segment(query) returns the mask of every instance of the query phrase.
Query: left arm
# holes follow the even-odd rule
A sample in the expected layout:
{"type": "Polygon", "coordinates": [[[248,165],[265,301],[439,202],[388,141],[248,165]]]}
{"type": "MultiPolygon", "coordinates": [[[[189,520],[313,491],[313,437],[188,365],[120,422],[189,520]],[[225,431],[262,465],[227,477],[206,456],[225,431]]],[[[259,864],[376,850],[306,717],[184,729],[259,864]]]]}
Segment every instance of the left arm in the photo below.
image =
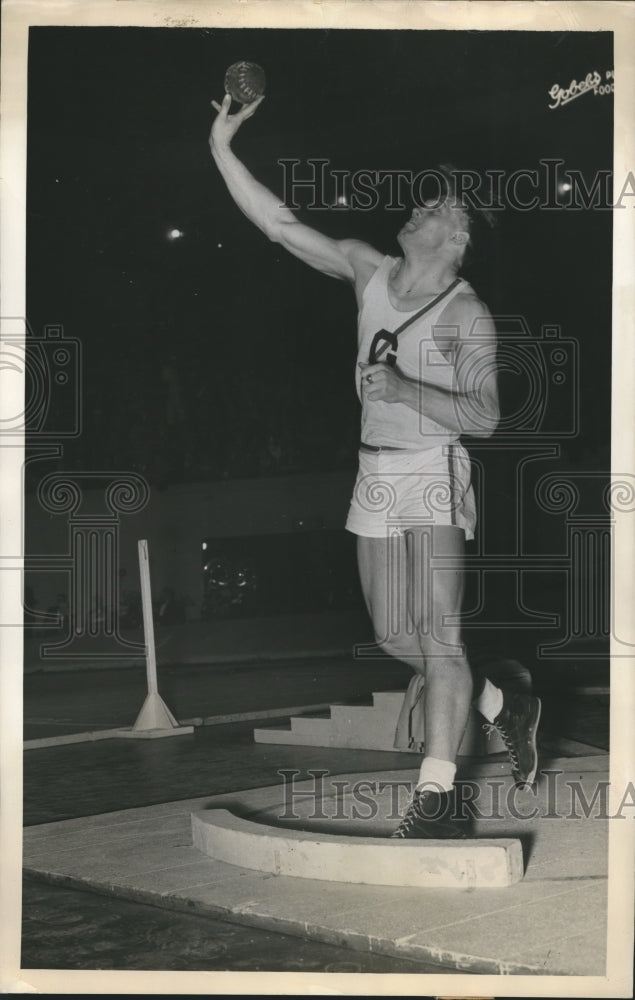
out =
{"type": "Polygon", "coordinates": [[[443,325],[457,326],[459,333],[454,362],[455,387],[447,388],[416,380],[385,364],[363,365],[364,390],[370,400],[383,400],[390,403],[400,402],[452,431],[477,437],[488,438],[494,432],[500,418],[496,372],[496,338],[494,324],[486,306],[473,296],[459,296],[443,316],[443,325]],[[476,318],[478,322],[477,332],[472,332],[476,318]],[[372,374],[372,383],[368,383],[366,377],[372,374]]]}

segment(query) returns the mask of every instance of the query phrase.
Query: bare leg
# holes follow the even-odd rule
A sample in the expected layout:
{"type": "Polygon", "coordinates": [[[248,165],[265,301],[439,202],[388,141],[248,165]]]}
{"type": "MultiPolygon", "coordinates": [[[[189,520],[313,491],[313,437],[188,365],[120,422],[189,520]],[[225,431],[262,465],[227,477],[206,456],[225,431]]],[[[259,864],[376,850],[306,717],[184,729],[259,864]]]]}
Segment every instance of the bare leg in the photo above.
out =
{"type": "Polygon", "coordinates": [[[420,648],[425,660],[426,691],[425,696],[425,757],[454,762],[466,727],[473,690],[472,677],[461,640],[459,619],[464,591],[464,533],[460,528],[449,526],[436,526],[408,531],[406,536],[408,576],[407,588],[409,615],[416,629],[420,648]],[[450,556],[453,564],[449,569],[443,565],[450,556]]]}
{"type": "Polygon", "coordinates": [[[425,738],[426,756],[454,762],[466,725],[472,693],[471,673],[462,646],[458,621],[463,594],[463,567],[464,535],[460,529],[448,525],[417,529],[391,538],[358,537],[358,561],[362,588],[378,642],[386,652],[407,663],[426,677],[425,712],[425,738]],[[434,565],[449,555],[455,565],[449,569],[434,565]]]}
{"type": "Polygon", "coordinates": [[[357,536],[357,555],[361,586],[366,605],[373,624],[376,642],[388,654],[410,665],[416,673],[425,674],[425,660],[420,647],[418,635],[411,620],[408,603],[407,584],[408,574],[407,570],[408,554],[404,535],[396,535],[391,538],[377,538],[357,536]]]}

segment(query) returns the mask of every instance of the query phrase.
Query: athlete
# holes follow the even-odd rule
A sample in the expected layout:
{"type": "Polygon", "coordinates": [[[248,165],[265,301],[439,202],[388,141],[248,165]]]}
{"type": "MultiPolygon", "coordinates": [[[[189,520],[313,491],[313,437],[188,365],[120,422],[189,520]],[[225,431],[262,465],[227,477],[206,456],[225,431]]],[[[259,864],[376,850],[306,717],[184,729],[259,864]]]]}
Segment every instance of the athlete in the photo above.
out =
{"type": "Polygon", "coordinates": [[[236,205],[270,239],[313,268],[349,283],[356,294],[359,316],[357,387],[362,407],[359,470],[346,526],[357,538],[360,580],[378,644],[388,653],[413,666],[413,692],[424,686],[425,752],[411,802],[393,838],[458,838],[466,836],[466,826],[455,815],[456,758],[472,703],[505,740],[517,784],[532,784],[537,770],[536,734],[541,702],[530,694],[505,692],[485,679],[477,695],[461,639],[459,622],[464,586],[463,553],[466,538],[472,538],[476,519],[469,458],[459,439],[462,433],[488,438],[499,420],[495,362],[495,331],[489,312],[459,272],[470,237],[471,224],[467,209],[449,194],[416,208],[397,236],[403,256],[392,258],[355,239],[333,240],[304,224],[270,191],[257,181],[231,150],[231,141],[241,125],[255,113],[263,98],[230,115],[231,97],[226,94],[222,103],[211,102],[218,113],[211,128],[209,149],[236,205]]]}

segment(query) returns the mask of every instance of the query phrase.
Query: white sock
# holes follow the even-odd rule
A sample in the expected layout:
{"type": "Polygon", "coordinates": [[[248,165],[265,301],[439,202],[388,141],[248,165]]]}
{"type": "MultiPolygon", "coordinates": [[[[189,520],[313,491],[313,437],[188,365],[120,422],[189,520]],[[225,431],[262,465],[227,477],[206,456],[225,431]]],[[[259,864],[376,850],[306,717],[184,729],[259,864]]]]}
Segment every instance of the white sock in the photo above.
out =
{"type": "Polygon", "coordinates": [[[419,779],[416,788],[420,790],[429,783],[432,790],[438,792],[442,790],[451,791],[456,771],[456,765],[449,761],[431,757],[424,757],[420,769],[419,779]]]}
{"type": "Polygon", "coordinates": [[[482,693],[473,702],[475,708],[491,723],[501,711],[503,704],[503,692],[495,686],[486,677],[482,693]]]}

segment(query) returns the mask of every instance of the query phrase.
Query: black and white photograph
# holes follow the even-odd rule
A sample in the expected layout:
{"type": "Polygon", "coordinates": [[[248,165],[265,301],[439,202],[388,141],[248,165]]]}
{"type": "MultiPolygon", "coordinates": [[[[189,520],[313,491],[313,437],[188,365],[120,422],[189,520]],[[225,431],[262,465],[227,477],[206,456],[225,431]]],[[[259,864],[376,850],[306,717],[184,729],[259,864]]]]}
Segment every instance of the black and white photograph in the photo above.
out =
{"type": "Polygon", "coordinates": [[[528,4],[159,2],[18,3],[3,7],[3,214],[0,370],[2,742],[3,992],[418,995],[631,996],[633,940],[633,525],[635,494],[632,394],[635,170],[632,108],[635,25],[633,3],[528,4]]]}

